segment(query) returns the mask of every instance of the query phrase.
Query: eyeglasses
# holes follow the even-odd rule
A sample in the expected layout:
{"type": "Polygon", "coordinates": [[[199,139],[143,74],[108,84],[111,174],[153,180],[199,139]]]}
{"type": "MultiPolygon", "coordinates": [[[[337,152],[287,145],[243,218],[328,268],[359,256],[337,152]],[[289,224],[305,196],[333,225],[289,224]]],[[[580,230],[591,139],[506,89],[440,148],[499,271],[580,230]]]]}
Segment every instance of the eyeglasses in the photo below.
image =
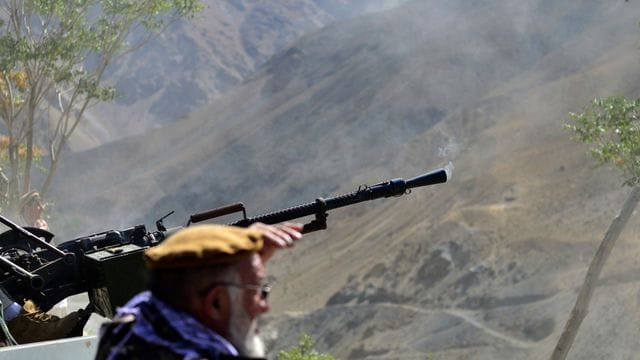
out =
{"type": "Polygon", "coordinates": [[[260,292],[261,299],[266,300],[268,297],[270,293],[272,288],[270,284],[266,283],[261,285],[243,284],[228,283],[223,285],[239,288],[257,291],[261,291],[260,292]]]}
{"type": "Polygon", "coordinates": [[[226,286],[255,291],[260,291],[260,295],[262,300],[266,300],[271,292],[272,286],[268,283],[260,285],[247,284],[225,283],[214,283],[205,289],[200,292],[203,294],[205,294],[214,287],[219,286],[226,286]]]}

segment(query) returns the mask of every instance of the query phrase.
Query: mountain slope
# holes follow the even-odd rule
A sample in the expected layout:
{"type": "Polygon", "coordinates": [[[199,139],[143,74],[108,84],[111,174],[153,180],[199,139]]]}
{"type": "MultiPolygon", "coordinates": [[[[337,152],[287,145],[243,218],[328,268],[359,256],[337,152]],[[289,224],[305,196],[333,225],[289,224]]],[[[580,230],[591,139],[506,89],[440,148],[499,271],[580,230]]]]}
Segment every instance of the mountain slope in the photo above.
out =
{"type": "MultiPolygon", "coordinates": [[[[279,255],[271,274],[276,284],[269,328],[275,350],[294,343],[301,332],[311,333],[321,349],[342,358],[423,359],[431,354],[441,358],[536,359],[548,357],[570,310],[585,271],[601,237],[627,195],[617,174],[607,169],[594,169],[582,146],[572,142],[563,127],[569,111],[577,111],[593,97],[620,93],[635,97],[639,94],[635,7],[626,3],[607,4],[586,1],[473,1],[412,1],[396,9],[360,17],[303,37],[294,46],[272,58],[241,86],[182,120],[145,134],[75,155],[65,162],[52,196],[62,216],[51,222],[62,237],[151,222],[173,209],[177,213],[165,222],[181,222],[188,214],[236,201],[244,201],[250,215],[357,189],[360,184],[416,175],[452,160],[456,168],[452,182],[415,190],[406,196],[361,204],[329,213],[329,230],[309,235],[292,253],[279,255]]],[[[636,351],[637,245],[631,240],[639,225],[635,216],[618,243],[570,358],[627,358],[636,351]]]]}
{"type": "MultiPolygon", "coordinates": [[[[556,46],[555,27],[535,23],[539,30],[522,31],[507,42],[496,43],[493,34],[512,34],[520,24],[497,22],[492,30],[456,29],[459,19],[431,12],[432,5],[405,6],[401,12],[391,12],[360,19],[322,32],[301,42],[273,60],[243,86],[225,98],[202,109],[189,118],[156,131],[90,152],[66,162],[70,168],[77,165],[92,181],[78,175],[64,180],[79,183],[66,188],[74,192],[86,185],[88,192],[106,195],[115,202],[127,188],[139,186],[143,180],[163,183],[160,191],[144,185],[149,191],[136,193],[137,214],[147,213],[150,206],[176,206],[179,215],[227,202],[238,201],[236,193],[256,200],[255,206],[264,206],[271,193],[286,190],[292,197],[275,196],[271,206],[282,206],[301,201],[307,201],[319,193],[332,192],[337,185],[359,170],[383,165],[388,168],[385,176],[399,176],[397,169],[405,169],[405,164],[385,161],[413,136],[427,130],[453,110],[470,103],[506,79],[532,66],[534,59],[545,55],[543,50],[530,55],[529,39],[534,33],[546,47],[556,46]],[[126,172],[126,176],[94,178],[92,174],[116,167],[126,172]],[[182,174],[179,181],[166,181],[162,177],[182,174]],[[443,40],[440,29],[448,29],[448,39],[443,40]],[[217,194],[215,198],[198,198],[205,193],[217,194]],[[254,179],[262,179],[260,188],[252,186],[254,179]],[[504,52],[518,55],[503,59],[504,52]],[[314,189],[307,185],[313,181],[319,185],[314,189]],[[465,42],[474,46],[461,47],[456,45],[465,42]],[[426,20],[427,28],[419,32],[426,20]],[[186,202],[190,209],[180,208],[186,202]],[[126,169],[145,170],[133,172],[126,169]]],[[[433,158],[434,151],[429,158],[412,171],[423,171],[445,159],[433,158]]],[[[486,28],[484,17],[470,17],[468,21],[480,29],[486,28]]],[[[63,205],[78,203],[69,193],[59,193],[63,205]]],[[[494,8],[479,8],[494,17],[494,8]]],[[[117,206],[112,212],[127,216],[117,206]]],[[[73,170],[65,167],[63,174],[73,170]]]]}
{"type": "MultiPolygon", "coordinates": [[[[278,325],[280,337],[295,338],[295,333],[311,332],[340,358],[424,358],[429,354],[445,358],[532,359],[548,358],[570,310],[587,266],[609,222],[618,211],[628,191],[619,188],[621,180],[606,170],[594,172],[585,160],[584,149],[571,143],[561,129],[567,113],[587,103],[591,96],[615,93],[637,94],[637,57],[633,35],[614,44],[608,58],[593,57],[593,63],[576,72],[565,72],[557,78],[556,67],[584,51],[602,54],[589,46],[593,37],[604,29],[600,27],[542,59],[532,70],[493,90],[482,103],[444,119],[438,126],[407,145],[407,152],[416,153],[427,150],[434,142],[467,144],[455,160],[457,170],[452,183],[441,186],[425,204],[400,201],[392,210],[360,214],[358,220],[349,219],[353,227],[333,230],[347,238],[330,248],[331,260],[323,258],[288,268],[286,272],[306,274],[286,278],[287,298],[294,309],[320,308],[315,313],[278,325]],[[306,285],[323,278],[332,279],[327,291],[308,292],[306,285]],[[323,305],[318,302],[337,286],[336,278],[346,279],[340,289],[323,305]],[[366,237],[356,228],[375,223],[380,232],[368,231],[366,237]],[[354,335],[335,343],[336,328],[346,331],[354,335]],[[389,213],[413,217],[399,222],[399,215],[384,216],[389,213]],[[538,82],[555,74],[554,81],[538,82]]],[[[602,284],[570,358],[625,358],[634,353],[635,321],[634,262],[638,249],[631,240],[638,227],[636,218],[614,252],[602,284]]]]}
{"type": "Polygon", "coordinates": [[[161,34],[137,50],[118,59],[110,68],[105,80],[119,91],[119,98],[114,103],[100,104],[89,111],[77,134],[71,138],[70,148],[75,151],[84,150],[178,120],[239,84],[269,58],[284,49],[301,36],[333,22],[378,10],[389,4],[380,0],[337,1],[333,0],[299,0],[292,2],[268,1],[224,0],[204,3],[204,10],[192,19],[183,19],[171,25],[161,34]]]}

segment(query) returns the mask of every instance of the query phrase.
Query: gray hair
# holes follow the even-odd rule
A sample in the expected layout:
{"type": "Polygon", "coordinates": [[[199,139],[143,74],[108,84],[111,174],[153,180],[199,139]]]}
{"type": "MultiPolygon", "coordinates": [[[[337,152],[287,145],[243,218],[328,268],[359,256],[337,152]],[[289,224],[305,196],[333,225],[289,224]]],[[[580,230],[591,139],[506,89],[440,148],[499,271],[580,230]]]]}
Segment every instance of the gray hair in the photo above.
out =
{"type": "Polygon", "coordinates": [[[156,297],[174,306],[179,307],[183,304],[186,298],[197,296],[203,291],[218,283],[226,283],[237,282],[239,278],[238,263],[205,267],[173,269],[155,269],[149,271],[149,276],[148,287],[156,297]]]}

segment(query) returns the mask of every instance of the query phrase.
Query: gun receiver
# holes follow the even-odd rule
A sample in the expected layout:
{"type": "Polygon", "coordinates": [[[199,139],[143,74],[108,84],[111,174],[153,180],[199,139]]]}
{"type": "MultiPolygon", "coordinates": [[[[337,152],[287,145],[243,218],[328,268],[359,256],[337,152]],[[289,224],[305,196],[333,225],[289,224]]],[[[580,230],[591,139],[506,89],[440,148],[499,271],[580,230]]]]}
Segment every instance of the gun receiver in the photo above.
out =
{"type": "MultiPolygon", "coordinates": [[[[156,222],[157,231],[148,232],[144,224],[121,230],[112,230],[63,242],[57,246],[49,245],[54,234],[35,228],[22,228],[0,215],[0,221],[12,229],[0,234],[0,284],[15,301],[22,302],[26,299],[32,299],[42,310],[47,311],[57,303],[69,296],[87,292],[96,312],[104,317],[112,317],[117,307],[123,305],[131,296],[144,289],[146,278],[142,255],[146,248],[155,246],[181,227],[166,229],[162,221],[174,212],[170,212],[156,222]]],[[[399,196],[409,193],[413,188],[446,182],[451,177],[452,165],[405,180],[400,178],[381,182],[371,186],[362,186],[355,192],[325,199],[319,198],[312,202],[257,216],[248,218],[242,202],[191,215],[187,225],[241,211],[244,218],[229,224],[246,227],[256,222],[275,224],[315,214],[315,219],[303,227],[305,233],[326,228],[327,211],[365,201],[385,197],[399,196]]]]}

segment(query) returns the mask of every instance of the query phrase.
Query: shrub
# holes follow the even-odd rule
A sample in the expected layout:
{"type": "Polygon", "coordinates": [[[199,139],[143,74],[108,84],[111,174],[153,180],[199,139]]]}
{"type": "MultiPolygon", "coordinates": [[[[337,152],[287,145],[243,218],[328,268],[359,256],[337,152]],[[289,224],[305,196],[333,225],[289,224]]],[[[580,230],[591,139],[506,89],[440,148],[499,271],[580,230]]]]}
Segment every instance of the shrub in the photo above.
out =
{"type": "Polygon", "coordinates": [[[314,343],[310,336],[306,334],[302,334],[299,340],[298,345],[294,347],[287,351],[280,351],[277,357],[278,360],[335,360],[334,356],[319,353],[313,349],[314,343]]]}

